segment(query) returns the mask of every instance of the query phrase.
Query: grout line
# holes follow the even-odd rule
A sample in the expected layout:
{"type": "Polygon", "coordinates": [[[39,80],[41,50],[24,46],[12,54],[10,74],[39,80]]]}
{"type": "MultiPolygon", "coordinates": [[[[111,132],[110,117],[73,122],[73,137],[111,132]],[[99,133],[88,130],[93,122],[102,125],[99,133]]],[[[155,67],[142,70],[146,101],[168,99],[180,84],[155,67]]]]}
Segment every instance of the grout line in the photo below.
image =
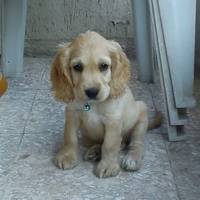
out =
{"type": "Polygon", "coordinates": [[[36,97],[38,93],[38,90],[36,90],[36,92],[33,98],[33,99],[29,112],[28,116],[25,122],[23,130],[20,141],[18,146],[16,158],[14,159],[14,163],[18,158],[19,152],[21,147],[22,141],[24,137],[25,133],[25,131],[29,118],[30,120],[30,115],[33,109],[33,106],[35,102],[36,97]]]}
{"type": "Polygon", "coordinates": [[[38,93],[38,90],[34,90],[36,91],[34,96],[33,99],[29,113],[29,114],[25,122],[25,125],[23,130],[23,134],[25,134],[25,129],[28,121],[30,117],[30,113],[32,112],[34,103],[35,103],[36,97],[38,93]]]}

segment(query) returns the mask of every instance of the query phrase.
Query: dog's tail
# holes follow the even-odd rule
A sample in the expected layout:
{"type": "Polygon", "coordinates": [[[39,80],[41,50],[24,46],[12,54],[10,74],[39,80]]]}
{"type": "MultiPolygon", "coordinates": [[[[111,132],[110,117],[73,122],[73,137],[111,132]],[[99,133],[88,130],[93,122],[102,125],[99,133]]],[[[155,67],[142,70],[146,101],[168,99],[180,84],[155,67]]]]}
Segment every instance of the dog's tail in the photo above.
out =
{"type": "Polygon", "coordinates": [[[160,111],[156,111],[156,114],[153,120],[149,122],[148,126],[148,130],[151,130],[159,127],[161,124],[163,120],[163,116],[161,112],[160,111]]]}

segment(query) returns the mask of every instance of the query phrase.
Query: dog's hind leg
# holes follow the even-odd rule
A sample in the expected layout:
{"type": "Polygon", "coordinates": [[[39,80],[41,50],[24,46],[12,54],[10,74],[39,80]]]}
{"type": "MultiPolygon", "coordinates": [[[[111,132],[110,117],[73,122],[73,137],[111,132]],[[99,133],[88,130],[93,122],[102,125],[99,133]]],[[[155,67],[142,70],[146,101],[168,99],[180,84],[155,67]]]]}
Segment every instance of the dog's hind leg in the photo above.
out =
{"type": "Polygon", "coordinates": [[[94,145],[88,149],[84,156],[84,160],[87,161],[95,162],[100,161],[101,157],[101,146],[100,144],[96,144],[94,145]]]}
{"type": "Polygon", "coordinates": [[[124,169],[130,171],[132,171],[140,169],[143,163],[144,149],[144,139],[147,129],[148,125],[148,121],[147,108],[145,104],[143,102],[139,101],[137,103],[140,109],[139,108],[140,111],[139,118],[133,130],[132,131],[130,139],[131,139],[130,142],[127,155],[122,159],[121,166],[124,169]]]}

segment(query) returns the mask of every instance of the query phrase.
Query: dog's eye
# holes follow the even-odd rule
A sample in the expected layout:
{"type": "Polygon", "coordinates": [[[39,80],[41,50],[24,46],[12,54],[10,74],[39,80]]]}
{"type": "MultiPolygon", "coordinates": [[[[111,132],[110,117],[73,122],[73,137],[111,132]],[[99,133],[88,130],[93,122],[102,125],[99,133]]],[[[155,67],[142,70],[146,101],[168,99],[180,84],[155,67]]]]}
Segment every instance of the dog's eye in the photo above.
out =
{"type": "Polygon", "coordinates": [[[78,72],[82,72],[83,70],[83,68],[82,63],[81,65],[80,63],[75,65],[74,64],[73,69],[78,72]]]}
{"type": "Polygon", "coordinates": [[[108,68],[109,67],[108,64],[104,63],[103,63],[101,64],[100,64],[99,68],[101,72],[106,71],[108,68]]]}

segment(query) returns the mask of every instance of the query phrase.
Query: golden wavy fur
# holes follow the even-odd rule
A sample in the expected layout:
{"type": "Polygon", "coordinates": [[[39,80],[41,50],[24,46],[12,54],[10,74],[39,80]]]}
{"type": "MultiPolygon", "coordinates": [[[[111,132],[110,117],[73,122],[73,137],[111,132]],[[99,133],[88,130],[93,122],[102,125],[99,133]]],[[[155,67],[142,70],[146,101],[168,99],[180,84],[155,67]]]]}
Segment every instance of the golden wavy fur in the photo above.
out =
{"type": "Polygon", "coordinates": [[[69,47],[63,47],[59,49],[54,59],[52,66],[51,74],[52,88],[54,92],[56,99],[64,102],[67,103],[73,100],[74,98],[73,91],[73,87],[70,75],[70,70],[68,66],[69,56],[69,47]]]}

